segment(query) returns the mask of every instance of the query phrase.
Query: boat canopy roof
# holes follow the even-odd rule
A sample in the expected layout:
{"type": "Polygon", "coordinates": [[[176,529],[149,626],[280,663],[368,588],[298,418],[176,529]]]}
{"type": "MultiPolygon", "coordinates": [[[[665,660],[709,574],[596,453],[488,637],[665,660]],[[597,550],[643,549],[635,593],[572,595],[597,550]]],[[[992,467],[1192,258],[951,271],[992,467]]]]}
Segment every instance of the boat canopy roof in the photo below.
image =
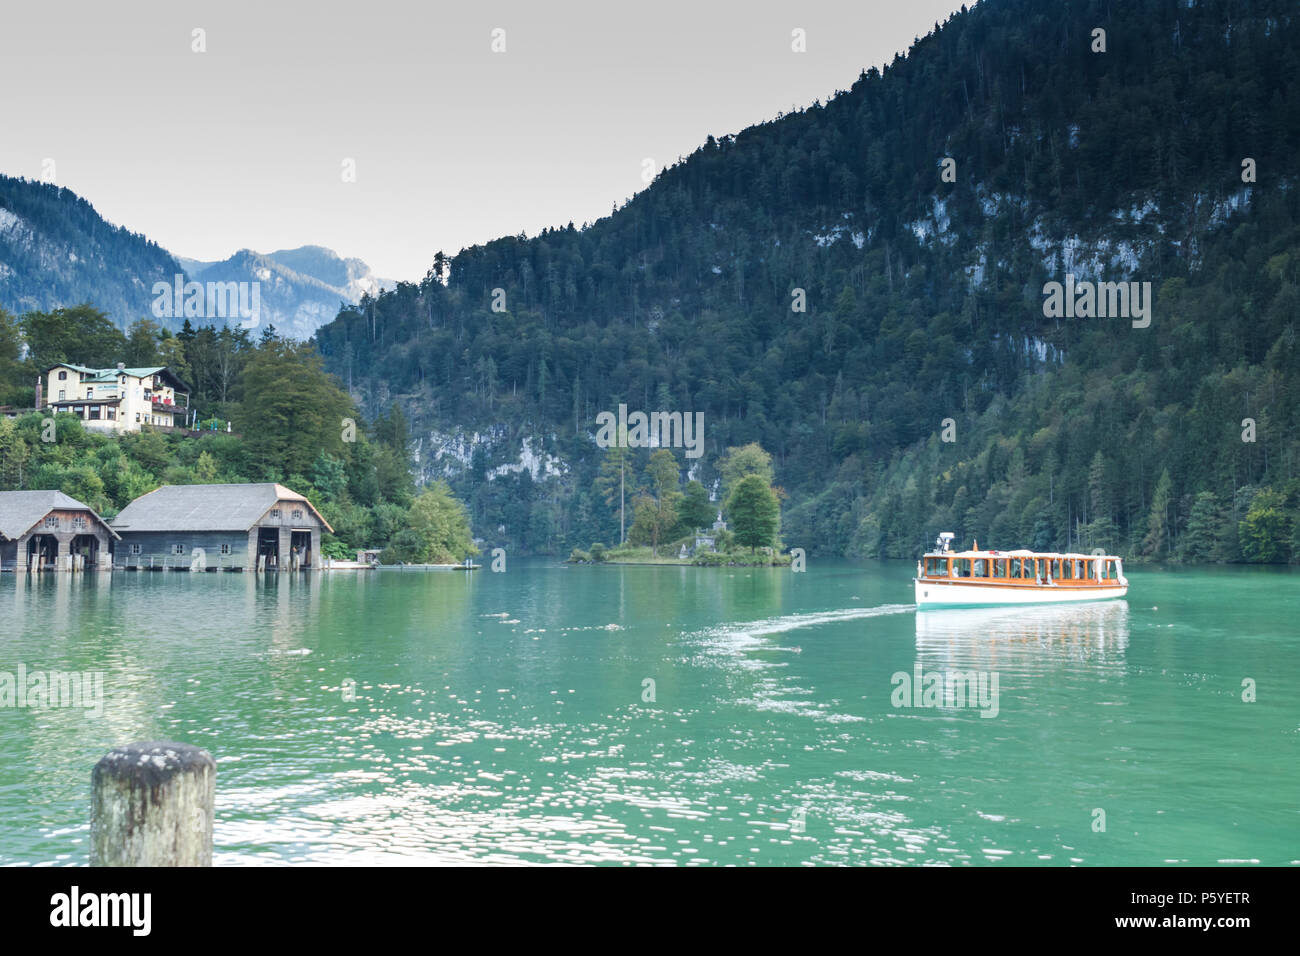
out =
{"type": "Polygon", "coordinates": [[[939,557],[985,559],[1012,558],[1074,559],[1085,560],[1119,560],[1118,555],[1100,554],[1041,552],[1026,550],[999,551],[991,550],[982,550],[976,551],[968,550],[966,551],[927,551],[923,557],[939,557]]]}

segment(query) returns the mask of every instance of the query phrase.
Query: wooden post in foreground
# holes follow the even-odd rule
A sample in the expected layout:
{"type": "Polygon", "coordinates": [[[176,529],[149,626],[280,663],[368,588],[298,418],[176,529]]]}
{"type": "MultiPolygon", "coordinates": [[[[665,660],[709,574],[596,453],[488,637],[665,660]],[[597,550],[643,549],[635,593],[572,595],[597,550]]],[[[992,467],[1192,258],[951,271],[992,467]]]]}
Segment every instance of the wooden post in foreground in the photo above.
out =
{"type": "Polygon", "coordinates": [[[211,866],[212,858],[216,763],[208,752],[192,745],[165,741],[137,743],[116,748],[96,763],[92,775],[91,865],[107,867],[153,866],[211,866]]]}

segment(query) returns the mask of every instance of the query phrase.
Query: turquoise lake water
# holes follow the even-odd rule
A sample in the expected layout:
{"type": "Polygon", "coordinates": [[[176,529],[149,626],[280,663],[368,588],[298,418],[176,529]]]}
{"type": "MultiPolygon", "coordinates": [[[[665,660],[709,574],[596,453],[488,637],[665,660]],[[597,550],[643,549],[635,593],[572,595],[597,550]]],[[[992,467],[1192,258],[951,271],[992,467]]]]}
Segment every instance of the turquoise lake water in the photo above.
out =
{"type": "Polygon", "coordinates": [[[218,761],[215,865],[444,863],[1113,865],[1168,864],[1300,865],[1300,573],[1283,569],[1131,570],[1126,601],[1002,610],[914,611],[910,564],[809,563],[808,570],[577,566],[511,560],[505,573],[148,574],[0,576],[0,670],[102,672],[102,714],[75,708],[0,707],[0,865],[86,864],[90,768],[111,747],[136,740],[171,739],[204,746],[218,761]],[[934,675],[981,680],[986,697],[933,707],[895,705],[934,675]]]}

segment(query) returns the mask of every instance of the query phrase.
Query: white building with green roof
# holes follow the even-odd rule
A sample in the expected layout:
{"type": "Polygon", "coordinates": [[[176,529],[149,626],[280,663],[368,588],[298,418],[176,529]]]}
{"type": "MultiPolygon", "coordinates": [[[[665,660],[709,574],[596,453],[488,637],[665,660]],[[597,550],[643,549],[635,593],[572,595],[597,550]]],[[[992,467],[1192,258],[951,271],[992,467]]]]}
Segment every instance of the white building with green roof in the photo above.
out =
{"type": "Polygon", "coordinates": [[[62,362],[46,369],[38,386],[37,406],[44,411],[76,413],[87,427],[108,431],[125,432],[138,431],[145,425],[160,427],[185,427],[189,414],[189,393],[187,388],[167,367],[128,368],[121,362],[114,368],[91,368],[62,362]]]}

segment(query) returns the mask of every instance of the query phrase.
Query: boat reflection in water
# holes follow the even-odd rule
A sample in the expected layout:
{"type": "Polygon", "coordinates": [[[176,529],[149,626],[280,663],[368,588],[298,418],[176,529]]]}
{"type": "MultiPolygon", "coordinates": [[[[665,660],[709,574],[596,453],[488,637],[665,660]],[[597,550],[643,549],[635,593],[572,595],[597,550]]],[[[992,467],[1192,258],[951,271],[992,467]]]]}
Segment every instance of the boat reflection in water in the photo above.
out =
{"type": "Polygon", "coordinates": [[[1061,663],[1105,668],[1122,662],[1129,638],[1129,608],[1125,599],[1093,603],[956,609],[918,610],[915,616],[917,662],[971,665],[1039,673],[1061,663]]]}

